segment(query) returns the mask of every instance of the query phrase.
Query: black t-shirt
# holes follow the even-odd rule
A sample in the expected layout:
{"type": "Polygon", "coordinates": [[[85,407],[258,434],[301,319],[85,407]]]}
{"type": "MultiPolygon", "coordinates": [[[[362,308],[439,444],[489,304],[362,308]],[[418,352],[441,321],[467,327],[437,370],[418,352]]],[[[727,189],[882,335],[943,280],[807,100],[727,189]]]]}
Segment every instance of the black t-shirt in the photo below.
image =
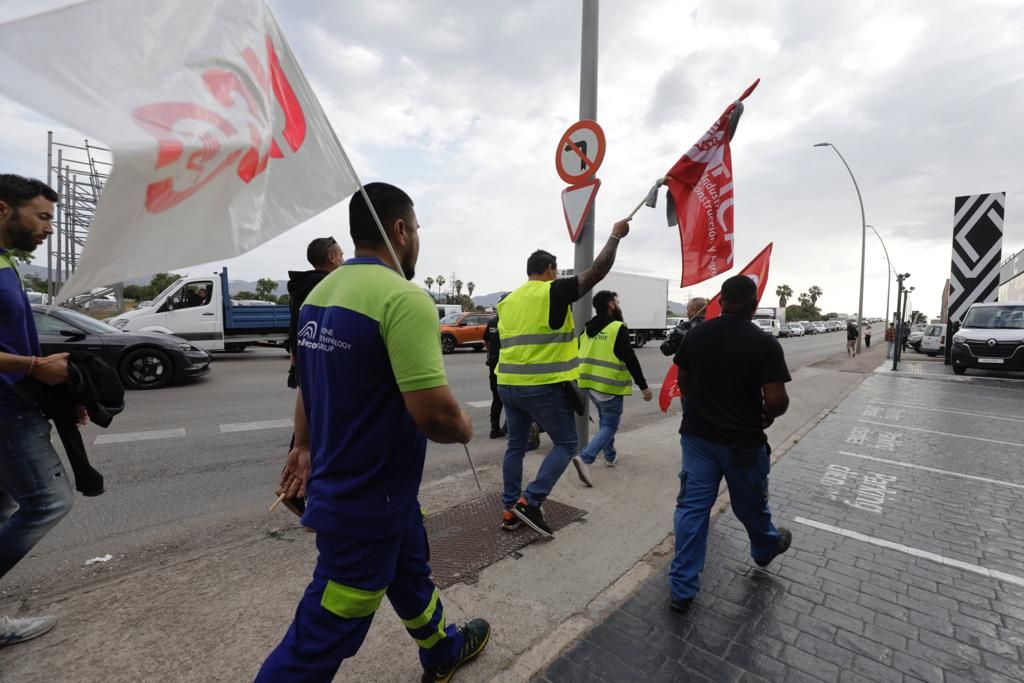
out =
{"type": "Polygon", "coordinates": [[[762,386],[770,383],[787,382],[791,380],[782,348],[778,341],[744,318],[728,315],[723,315],[695,327],[684,337],[673,360],[688,376],[688,386],[684,392],[684,415],[679,433],[707,439],[714,442],[741,448],[755,448],[767,442],[762,427],[763,401],[762,386]]]}
{"type": "Polygon", "coordinates": [[[574,276],[566,278],[557,279],[551,282],[549,314],[549,327],[556,330],[563,326],[569,307],[581,297],[578,278],[574,276]]]}

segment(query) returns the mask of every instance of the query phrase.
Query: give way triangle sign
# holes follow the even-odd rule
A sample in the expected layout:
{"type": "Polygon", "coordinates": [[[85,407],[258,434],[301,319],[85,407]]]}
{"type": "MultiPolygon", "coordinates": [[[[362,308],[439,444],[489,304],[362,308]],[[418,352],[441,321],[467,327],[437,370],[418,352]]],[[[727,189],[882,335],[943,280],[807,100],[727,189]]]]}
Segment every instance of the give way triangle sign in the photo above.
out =
{"type": "Polygon", "coordinates": [[[600,180],[596,178],[588,182],[568,187],[562,191],[561,196],[566,223],[571,241],[575,243],[581,234],[583,223],[592,206],[600,185],[600,180]]]}

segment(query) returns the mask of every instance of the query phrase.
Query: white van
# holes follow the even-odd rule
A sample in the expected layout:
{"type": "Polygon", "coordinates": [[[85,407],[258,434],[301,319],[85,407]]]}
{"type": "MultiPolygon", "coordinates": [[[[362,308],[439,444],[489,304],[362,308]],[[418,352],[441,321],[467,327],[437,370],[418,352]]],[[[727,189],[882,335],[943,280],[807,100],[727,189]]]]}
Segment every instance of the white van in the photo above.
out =
{"type": "Polygon", "coordinates": [[[967,368],[978,368],[1024,371],[1024,302],[977,303],[970,307],[959,330],[953,335],[952,358],[954,372],[959,375],[965,374],[967,368]]]}

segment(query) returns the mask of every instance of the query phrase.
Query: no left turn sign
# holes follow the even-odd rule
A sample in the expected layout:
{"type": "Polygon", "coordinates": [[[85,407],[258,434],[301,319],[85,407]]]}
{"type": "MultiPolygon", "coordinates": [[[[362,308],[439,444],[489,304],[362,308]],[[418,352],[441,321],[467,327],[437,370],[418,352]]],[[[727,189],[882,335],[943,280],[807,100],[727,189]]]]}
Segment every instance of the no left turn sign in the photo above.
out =
{"type": "Polygon", "coordinates": [[[602,128],[593,120],[581,120],[571,126],[562,136],[556,150],[556,169],[561,179],[569,185],[579,185],[594,178],[603,160],[606,149],[605,137],[602,128]]]}

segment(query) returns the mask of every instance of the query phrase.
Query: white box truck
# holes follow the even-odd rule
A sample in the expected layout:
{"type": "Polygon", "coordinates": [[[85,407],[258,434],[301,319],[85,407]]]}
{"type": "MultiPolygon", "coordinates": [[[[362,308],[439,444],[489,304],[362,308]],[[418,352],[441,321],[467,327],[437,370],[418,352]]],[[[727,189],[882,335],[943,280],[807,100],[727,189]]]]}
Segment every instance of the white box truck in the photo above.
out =
{"type": "Polygon", "coordinates": [[[605,290],[617,292],[624,316],[624,320],[630,331],[632,344],[638,348],[643,347],[647,341],[654,339],[663,339],[666,334],[666,314],[668,302],[668,279],[636,274],[612,271],[607,277],[594,288],[594,292],[605,290]]]}

